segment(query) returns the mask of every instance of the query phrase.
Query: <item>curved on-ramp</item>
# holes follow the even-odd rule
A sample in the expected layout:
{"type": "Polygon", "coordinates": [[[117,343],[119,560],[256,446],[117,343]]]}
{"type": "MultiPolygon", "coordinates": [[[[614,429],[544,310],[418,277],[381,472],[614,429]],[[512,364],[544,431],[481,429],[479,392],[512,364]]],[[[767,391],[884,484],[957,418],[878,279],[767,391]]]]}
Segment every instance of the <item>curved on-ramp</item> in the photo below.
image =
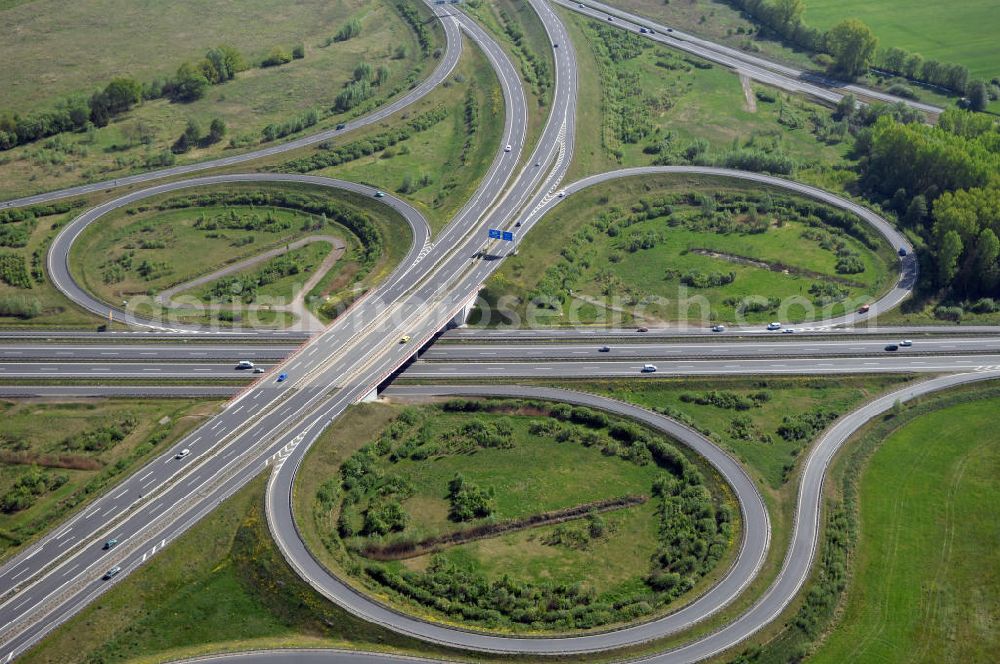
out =
{"type": "Polygon", "coordinates": [[[392,396],[478,396],[540,399],[596,408],[634,419],[679,441],[706,459],[730,486],[740,504],[743,532],[737,559],[719,582],[697,598],[669,614],[647,622],[612,631],[554,638],[506,636],[458,629],[412,617],[373,600],[336,577],[312,556],[301,539],[292,514],[294,473],[273,473],[268,484],[266,506],[269,528],[284,556],[301,577],[320,593],[360,618],[411,636],[458,648],[478,651],[546,655],[593,652],[630,646],[679,632],[722,609],[738,596],[759,571],[769,546],[771,529],[766,507],[752,480],[733,458],[698,432],[667,417],[641,407],[606,397],[563,389],[519,386],[408,386],[388,388],[386,394],[392,396]]]}
{"type": "MultiPolygon", "coordinates": [[[[809,576],[819,543],[824,480],[830,464],[837,453],[853,434],[869,422],[893,408],[895,404],[959,386],[1000,378],[1000,371],[940,376],[891,392],[842,417],[812,446],[803,466],[797,500],[793,534],[778,576],[759,599],[736,619],[719,629],[682,646],[632,660],[650,664],[686,664],[703,660],[735,647],[775,620],[794,600],[809,576]]],[[[263,664],[279,660],[303,664],[369,664],[375,662],[418,662],[441,661],[386,654],[330,649],[285,649],[252,651],[213,655],[184,661],[244,664],[263,664]]],[[[518,386],[422,386],[390,389],[387,394],[429,394],[532,397],[547,398],[529,388],[518,386]]],[[[395,622],[383,623],[389,629],[430,641],[439,641],[433,635],[440,626],[408,618],[411,626],[424,627],[415,633],[395,622]]],[[[549,642],[550,650],[537,646],[532,650],[518,650],[524,654],[564,654],[570,652],[559,647],[567,639],[555,638],[523,639],[530,642],[549,642]]],[[[592,405],[589,401],[574,401],[581,393],[554,390],[547,396],[592,405]]],[[[479,634],[455,629],[450,631],[466,640],[479,634]]],[[[591,637],[614,639],[617,631],[591,637]]],[[[272,518],[271,489],[269,485],[269,523],[272,518]]],[[[464,646],[468,650],[490,651],[493,649],[464,646]]],[[[388,616],[399,618],[400,614],[389,611],[388,616]]],[[[318,588],[329,597],[329,589],[318,588]]],[[[315,587],[316,579],[306,577],[315,587]]],[[[481,636],[485,639],[507,637],[481,636]]],[[[664,635],[650,637],[647,641],[664,635]]]]}
{"type": "MultiPolygon", "coordinates": [[[[114,320],[131,326],[163,330],[184,331],[197,331],[209,328],[183,324],[168,324],[143,317],[133,312],[109,305],[92,295],[76,281],[70,270],[70,255],[73,245],[88,226],[110,212],[153,196],[195,187],[247,182],[266,184],[297,183],[349,192],[362,196],[373,197],[376,189],[369,186],[327,177],[293,174],[254,173],[210,176],[167,183],[129,193],[84,212],[63,228],[52,242],[47,255],[47,269],[53,285],[69,299],[85,309],[99,316],[113,316],[114,320]]],[[[422,214],[409,204],[394,196],[387,195],[373,199],[395,210],[410,226],[414,246],[418,250],[424,247],[430,236],[430,227],[422,214]]],[[[415,260],[409,254],[405,260],[415,260]]]]}
{"type": "Polygon", "coordinates": [[[893,224],[866,207],[820,188],[772,175],[726,168],[699,166],[650,166],[620,169],[585,177],[563,187],[560,196],[551,196],[536,212],[532,220],[533,224],[572,194],[602,183],[630,177],[658,175],[696,175],[720,177],[755,183],[805,196],[856,215],[878,232],[894,250],[905,249],[906,256],[897,256],[899,263],[899,278],[892,288],[871,305],[867,313],[856,312],[844,316],[808,323],[812,325],[837,326],[858,323],[865,320],[876,318],[879,313],[890,310],[910,296],[918,278],[918,263],[911,243],[893,224]]]}

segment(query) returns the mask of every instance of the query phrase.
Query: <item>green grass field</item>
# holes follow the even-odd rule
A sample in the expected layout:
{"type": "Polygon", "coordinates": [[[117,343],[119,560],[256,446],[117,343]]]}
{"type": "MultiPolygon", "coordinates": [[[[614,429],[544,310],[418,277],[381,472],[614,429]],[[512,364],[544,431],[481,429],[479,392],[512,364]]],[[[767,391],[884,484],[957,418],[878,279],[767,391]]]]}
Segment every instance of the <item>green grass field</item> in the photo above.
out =
{"type": "MultiPolygon", "coordinates": [[[[509,258],[497,275],[490,279],[484,295],[492,307],[505,295],[514,295],[521,301],[512,309],[522,319],[546,326],[645,321],[733,322],[800,321],[822,318],[855,308],[881,293],[890,283],[891,251],[880,240],[878,253],[827,224],[807,228],[806,215],[786,209],[760,215],[755,222],[739,211],[732,216],[735,227],[712,227],[712,204],[719,209],[754,192],[738,183],[716,179],[664,175],[630,179],[599,185],[573,196],[551,213],[521,244],[518,256],[509,258]],[[644,220],[643,203],[657,209],[667,197],[699,191],[715,197],[710,205],[672,202],[669,211],[644,220]],[[838,271],[838,254],[823,238],[832,231],[845,250],[856,255],[864,271],[848,274],[838,271]],[[534,296],[560,298],[552,310],[542,310],[526,304],[534,296]],[[735,279],[729,283],[692,281],[692,275],[731,274],[735,279]],[[536,240],[541,235],[565,238],[558,246],[536,240]],[[650,245],[634,250],[634,238],[650,238],[650,245]],[[768,225],[765,233],[747,230],[754,223],[768,225]],[[754,311],[744,306],[758,300],[763,307],[754,311]],[[824,289],[832,289],[829,301],[824,299],[824,289]],[[780,300],[763,306],[768,297],[780,300]]],[[[491,322],[509,324],[504,316],[494,315],[491,322]]],[[[773,202],[781,195],[772,190],[773,202]]]]}
{"type": "MultiPolygon", "coordinates": [[[[7,25],[16,25],[0,50],[11,64],[0,76],[0,86],[6,91],[0,112],[42,110],[73,91],[88,94],[115,75],[131,75],[142,81],[173,73],[184,60],[199,61],[208,49],[224,42],[241,50],[249,62],[257,62],[275,46],[305,45],[306,57],[279,67],[249,69],[225,84],[210,87],[202,99],[184,105],[161,100],[148,101],[102,129],[78,134],[65,134],[0,153],[0,199],[100,179],[108,179],[149,168],[149,158],[168,150],[191,118],[206,128],[213,118],[222,117],[229,129],[225,139],[212,147],[196,149],[178,158],[180,164],[257,147],[265,124],[281,124],[311,109],[319,111],[321,122],[309,132],[332,126],[346,115],[327,117],[327,111],[359,62],[388,66],[391,74],[377,96],[348,113],[352,116],[382,102],[387,91],[406,89],[408,76],[425,77],[437,61],[422,56],[414,34],[389,1],[338,0],[332,3],[313,0],[291,4],[260,0],[224,8],[200,0],[175,7],[104,0],[64,7],[50,0],[36,0],[3,12],[7,25]],[[353,39],[324,46],[325,41],[352,17],[360,20],[363,32],[353,39]],[[398,45],[407,51],[402,59],[394,58],[398,45]],[[153,29],[133,30],[135,25],[157,26],[153,29]],[[229,139],[236,139],[237,149],[230,148],[229,139]]],[[[443,43],[441,30],[432,21],[433,48],[443,43]]],[[[419,3],[411,5],[421,12],[428,11],[419,3]]]]}
{"type": "MultiPolygon", "coordinates": [[[[304,224],[317,221],[313,215],[294,210],[276,209],[272,214],[275,231],[235,229],[206,230],[195,225],[202,216],[209,219],[234,213],[246,219],[255,214],[262,219],[269,211],[258,211],[251,207],[228,207],[216,206],[140,212],[136,214],[118,213],[92,225],[73,247],[71,258],[84,285],[93,293],[107,302],[118,302],[136,295],[154,293],[219,269],[226,265],[284,245],[295,239],[316,233],[302,230],[304,224]],[[130,267],[122,270],[124,278],[120,281],[109,281],[115,260],[130,252],[134,253],[130,267]],[[138,269],[144,261],[156,266],[146,279],[138,269]]],[[[342,227],[323,230],[338,235],[347,240],[349,232],[342,227]]]]}
{"type": "MultiPolygon", "coordinates": [[[[356,577],[354,582],[413,610],[453,622],[467,621],[503,629],[562,630],[620,622],[663,609],[684,589],[666,595],[651,589],[644,580],[658,545],[658,500],[650,487],[667,469],[650,461],[635,463],[623,442],[620,448],[605,431],[578,424],[560,423],[538,405],[503,402],[496,412],[456,412],[435,406],[406,409],[372,406],[352,410],[342,422],[347,435],[330,432],[313,450],[295,489],[300,530],[323,562],[356,577]],[[561,584],[580,587],[591,599],[579,600],[581,607],[615,601],[627,606],[641,599],[650,602],[629,616],[612,611],[588,624],[547,617],[543,609],[535,619],[524,620],[513,616],[474,617],[463,608],[462,613],[433,611],[426,603],[415,604],[371,576],[371,569],[421,582],[443,567],[493,585],[500,579],[554,593],[561,584]],[[601,513],[601,534],[592,534],[589,517],[496,535],[391,562],[380,562],[361,550],[452,533],[472,527],[585,505],[628,495],[652,498],[646,503],[601,513]],[[393,440],[397,451],[380,455],[372,469],[349,488],[346,479],[338,507],[328,502],[330,487],[341,482],[340,462],[373,437],[361,431],[366,422],[365,431],[382,430],[378,441],[393,440]],[[492,512],[469,520],[455,517],[449,484],[459,473],[469,485],[491,493],[492,512]],[[397,501],[408,521],[384,536],[370,530],[371,517],[388,502],[397,501]],[[510,428],[499,444],[474,443],[478,435],[466,432],[478,424],[510,428]],[[567,427],[568,440],[538,427],[567,427]]],[[[683,587],[701,589],[714,577],[715,562],[706,562],[683,587]]],[[[734,507],[709,474],[707,480],[716,504],[734,507]]],[[[712,547],[716,556],[725,557],[725,537],[712,547]]],[[[473,597],[453,607],[476,606],[473,597]]],[[[344,466],[359,463],[359,452],[344,466]]]]}
{"type": "Polygon", "coordinates": [[[875,3],[852,0],[806,0],[803,18],[809,24],[826,30],[845,18],[854,16],[869,25],[878,37],[881,47],[895,46],[942,62],[966,65],[972,77],[987,80],[1000,75],[1000,52],[996,44],[996,36],[1000,29],[1000,13],[995,2],[988,0],[964,0],[954,5],[927,0],[885,0],[875,3]]]}
{"type": "Polygon", "coordinates": [[[305,585],[286,564],[269,537],[263,511],[264,478],[259,478],[216,509],[213,513],[159,553],[152,560],[54,632],[23,658],[25,662],[52,664],[169,660],[228,650],[243,650],[253,647],[328,647],[416,653],[441,654],[439,648],[414,642],[360,620],[339,609],[305,585]]]}
{"type": "Polygon", "coordinates": [[[102,493],[112,483],[201,422],[214,411],[217,402],[186,400],[112,400],[35,402],[30,400],[0,401],[0,416],[4,420],[0,438],[0,527],[0,559],[102,493]],[[30,504],[11,508],[18,486],[29,484],[30,504]]]}
{"type": "Polygon", "coordinates": [[[919,417],[893,433],[877,450],[860,480],[860,535],[848,597],[841,621],[810,662],[878,661],[883,662],[989,662],[1000,646],[1000,631],[994,618],[1000,598],[1000,559],[996,545],[1000,535],[1000,526],[992,509],[998,498],[997,469],[1000,465],[1000,436],[993,425],[1000,399],[994,398],[950,407],[919,417]]]}

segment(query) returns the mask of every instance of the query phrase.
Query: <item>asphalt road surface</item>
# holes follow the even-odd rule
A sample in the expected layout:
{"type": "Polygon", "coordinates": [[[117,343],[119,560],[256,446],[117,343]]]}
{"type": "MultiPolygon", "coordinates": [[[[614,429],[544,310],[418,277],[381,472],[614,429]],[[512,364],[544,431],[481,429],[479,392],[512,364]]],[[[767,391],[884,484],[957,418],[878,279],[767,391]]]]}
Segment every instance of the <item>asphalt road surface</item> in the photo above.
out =
{"type": "MultiPolygon", "coordinates": [[[[435,344],[420,354],[421,361],[469,361],[476,362],[558,360],[661,359],[680,359],[734,357],[738,358],[784,356],[816,359],[833,356],[855,356],[863,354],[886,355],[885,347],[905,341],[899,337],[863,338],[844,340],[812,339],[788,339],[789,335],[779,335],[784,338],[733,341],[720,339],[685,343],[644,342],[635,339],[605,343],[553,342],[543,343],[499,343],[435,344]]],[[[968,338],[954,337],[919,339],[908,347],[900,347],[896,352],[907,355],[991,353],[1000,355],[1000,335],[968,338]]]]}
{"type": "Polygon", "coordinates": [[[107,344],[103,343],[73,344],[56,343],[48,344],[26,344],[6,345],[0,342],[0,362],[28,362],[39,361],[64,362],[95,361],[99,362],[136,361],[162,362],[167,361],[217,361],[228,360],[234,363],[243,360],[257,361],[280,360],[298,349],[298,345],[232,344],[173,344],[169,343],[155,344],[107,344]]]}
{"type": "MultiPolygon", "coordinates": [[[[610,339],[619,342],[631,342],[648,339],[653,340],[693,337],[720,339],[730,339],[734,337],[760,337],[783,338],[781,331],[769,331],[763,324],[755,327],[729,328],[724,332],[716,333],[705,327],[649,327],[645,333],[638,332],[636,328],[578,327],[540,328],[536,329],[520,328],[485,328],[465,327],[453,328],[442,333],[440,340],[446,342],[478,342],[487,343],[505,341],[524,343],[539,341],[603,340],[610,339]]],[[[1000,327],[990,326],[957,326],[949,325],[878,327],[830,327],[805,323],[794,325],[798,335],[816,338],[836,336],[847,337],[872,335],[903,339],[912,337],[915,341],[919,336],[940,336],[989,335],[1000,334],[1000,327]]]]}
{"type": "MultiPolygon", "coordinates": [[[[790,356],[813,357],[871,354],[884,355],[886,346],[904,341],[903,335],[854,337],[849,339],[828,338],[800,335],[771,335],[764,337],[713,337],[689,341],[666,340],[633,333],[604,342],[572,339],[532,342],[528,337],[515,342],[485,340],[465,343],[436,343],[420,352],[421,360],[472,361],[558,359],[676,358],[790,356]]],[[[144,363],[155,366],[167,363],[223,363],[231,371],[241,359],[261,363],[280,361],[299,348],[291,345],[221,344],[19,344],[8,346],[0,343],[0,365],[9,368],[22,364],[43,363],[59,366],[85,362],[95,367],[114,367],[118,363],[144,363]]],[[[972,337],[945,336],[917,337],[912,346],[899,348],[905,354],[947,354],[1000,353],[1000,335],[983,335],[972,337]]]]}
{"type": "Polygon", "coordinates": [[[656,372],[644,372],[643,368],[648,362],[642,360],[570,361],[488,362],[414,362],[399,375],[403,379],[474,380],[520,378],[547,379],[611,377],[641,377],[650,378],[674,375],[836,374],[851,373],[936,373],[970,371],[991,371],[1000,366],[1000,355],[920,356],[886,352],[884,357],[852,357],[749,359],[732,358],[721,360],[655,360],[656,372]]]}
{"type": "MultiPolygon", "coordinates": [[[[82,361],[57,363],[45,362],[30,362],[16,363],[0,362],[0,378],[10,379],[17,378],[102,378],[108,380],[132,378],[187,379],[261,379],[265,379],[267,375],[255,374],[249,369],[237,369],[234,363],[215,363],[211,362],[189,363],[170,362],[148,363],[116,362],[104,363],[82,361]]],[[[257,365],[269,372],[274,366],[269,363],[262,363],[257,365]]]]}

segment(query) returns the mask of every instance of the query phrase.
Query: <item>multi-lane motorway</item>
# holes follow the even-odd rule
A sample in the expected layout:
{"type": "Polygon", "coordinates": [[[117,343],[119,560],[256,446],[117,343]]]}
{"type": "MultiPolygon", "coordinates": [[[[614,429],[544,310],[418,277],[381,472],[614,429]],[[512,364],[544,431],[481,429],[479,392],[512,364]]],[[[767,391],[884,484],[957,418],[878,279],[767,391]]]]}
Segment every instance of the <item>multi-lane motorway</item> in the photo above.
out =
{"type": "MultiPolygon", "coordinates": [[[[705,618],[732,600],[753,578],[768,547],[770,531],[760,498],[739,465],[710,443],[668,419],[630,405],[581,394],[522,387],[392,388],[399,397],[445,393],[524,394],[611,409],[665,429],[707,456],[736,490],[747,527],[739,560],[724,581],[676,614],[624,630],[564,639],[521,639],[456,630],[398,614],[356,593],[316,564],[296,534],[290,500],[295,474],[311,442],[351,404],[370,394],[460,312],[499,265],[504,248],[484,244],[485,228],[520,228],[526,233],[564,198],[586,187],[615,178],[670,173],[696,173],[741,178],[802,193],[854,211],[874,226],[894,247],[910,247],[891,225],[867,210],[822,191],[777,178],[718,169],[668,167],[612,172],[559,188],[574,152],[577,61],[563,25],[544,0],[530,0],[552,42],[555,80],[552,102],[538,143],[525,162],[528,110],[516,68],[494,40],[455,6],[430,5],[445,29],[449,48],[431,77],[395,104],[348,125],[348,130],[389,115],[442,82],[456,62],[462,33],[482,50],[498,75],[505,108],[501,145],[512,145],[510,153],[500,149],[474,195],[437,238],[432,239],[418,211],[391,196],[379,198],[409,222],[414,239],[408,256],[386,280],[315,337],[285,336],[278,366],[275,348],[241,344],[238,358],[211,345],[215,340],[147,350],[139,334],[92,336],[87,349],[70,334],[12,334],[8,339],[31,339],[3,349],[28,356],[0,355],[0,376],[91,378],[108,367],[119,377],[234,376],[233,359],[258,359],[270,370],[228,402],[220,413],[0,568],[0,659],[16,656],[144,562],[260,472],[271,469],[267,492],[267,521],[286,559],[314,587],[357,614],[416,637],[473,650],[544,654],[607,650],[664,636],[705,618]],[[123,572],[110,581],[100,578],[113,565],[123,572]],[[109,551],[100,546],[111,537],[121,543],[109,551]],[[107,344],[110,338],[129,340],[133,344],[107,344]]],[[[715,363],[715,372],[817,373],[829,362],[833,371],[967,371],[960,375],[934,378],[881,398],[839,421],[815,446],[805,464],[794,533],[781,573],[763,597],[733,623],[688,645],[654,656],[656,662],[694,662],[737,644],[775,618],[795,597],[810,569],[819,533],[819,500],[827,461],[853,430],[897,401],[953,385],[995,377],[1000,358],[992,338],[921,338],[903,352],[877,351],[881,339],[777,342],[766,359],[753,341],[719,343],[730,355],[701,360],[687,359],[697,342],[690,342],[675,361],[674,346],[619,344],[608,351],[609,361],[592,360],[600,350],[575,346],[522,347],[525,352],[557,352],[557,357],[472,357],[473,353],[517,351],[471,345],[433,346],[402,374],[408,377],[556,376],[636,375],[645,350],[657,351],[658,373],[699,373],[684,364],[715,363]]],[[[168,191],[205,184],[300,181],[364,195],[375,192],[371,187],[321,178],[256,173],[180,181],[136,191],[84,213],[65,228],[52,245],[47,264],[55,285],[84,306],[104,316],[108,308],[79,288],[65,267],[69,249],[81,229],[110,210],[168,191]]],[[[117,184],[138,184],[247,160],[299,145],[293,142],[247,155],[128,178],[117,184]]],[[[911,258],[901,261],[900,283],[875,304],[873,312],[890,308],[907,295],[916,277],[916,262],[911,258]]],[[[20,205],[105,189],[100,183],[6,203],[20,205]]],[[[71,392],[80,386],[10,386],[50,394],[71,392]]],[[[115,319],[149,329],[150,321],[118,311],[115,319]]],[[[225,336],[255,342],[279,337],[277,333],[225,336]]],[[[859,320],[851,316],[818,324],[822,329],[859,320]]],[[[209,387],[161,386],[176,393],[209,387]]],[[[118,387],[89,390],[151,390],[157,387],[118,387]]],[[[302,139],[306,144],[331,137],[322,134],[302,139]]],[[[242,660],[261,661],[270,655],[251,655],[242,660]]]]}

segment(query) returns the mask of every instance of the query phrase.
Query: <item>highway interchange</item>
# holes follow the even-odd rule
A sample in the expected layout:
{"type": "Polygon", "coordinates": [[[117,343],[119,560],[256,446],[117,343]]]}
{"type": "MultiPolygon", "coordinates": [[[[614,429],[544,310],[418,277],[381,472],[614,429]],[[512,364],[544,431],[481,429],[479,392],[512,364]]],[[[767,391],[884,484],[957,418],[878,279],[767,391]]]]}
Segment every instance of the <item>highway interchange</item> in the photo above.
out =
{"type": "MultiPolygon", "coordinates": [[[[576,63],[572,45],[559,18],[545,0],[530,0],[554,45],[555,81],[553,100],[536,148],[525,145],[528,110],[516,68],[492,37],[454,6],[430,5],[444,27],[447,45],[440,64],[426,81],[391,105],[350,123],[342,132],[327,132],[241,156],[121,179],[116,186],[133,185],[245,161],[319,141],[384,118],[420,98],[445,79],[459,58],[463,35],[484,51],[499,79],[505,108],[502,146],[474,195],[435,239],[419,212],[393,196],[379,198],[410,225],[413,241],[407,256],[387,279],[317,336],[248,331],[219,335],[191,326],[164,325],[126,311],[115,311],[116,320],[148,332],[83,335],[76,333],[10,333],[0,336],[0,394],[22,394],[214,394],[237,393],[215,417],[0,567],[0,659],[17,656],[143,563],[258,474],[268,471],[267,522],[286,559],[314,588],[353,613],[397,631],[471,651],[540,654],[601,651],[647,642],[676,632],[724,608],[753,579],[770,544],[770,524],[757,492],[738,464],[708,440],[672,420],[629,404],[566,390],[495,385],[389,386],[388,395],[409,398],[434,394],[525,395],[591,405],[624,414],[665,430],[700,452],[719,469],[740,498],[745,528],[738,561],[719,584],[675,614],[614,632],[553,639],[521,639],[453,629],[400,614],[356,592],[318,565],[296,535],[290,497],[296,472],[313,440],[350,405],[365,397],[406,364],[401,377],[476,380],[492,377],[638,376],[642,364],[656,359],[659,374],[828,373],[881,371],[947,373],[882,396],[838,421],[814,446],[805,461],[794,533],[780,575],[753,607],[719,631],[647,659],[661,663],[698,661],[736,645],[773,620],[794,598],[809,573],[820,531],[819,502],[828,460],[858,427],[896,403],[927,393],[1000,375],[1000,342],[992,329],[917,336],[920,330],[844,330],[866,317],[854,315],[810,325],[810,337],[754,339],[759,329],[732,330],[715,337],[703,330],[654,330],[643,344],[633,342],[636,332],[583,330],[562,332],[458,331],[443,335],[460,343],[430,345],[416,363],[409,361],[463,310],[501,260],[476,260],[487,228],[531,229],[566,196],[609,179],[669,173],[699,173],[741,178],[790,190],[852,210],[864,218],[895,247],[912,248],[891,225],[864,208],[820,190],[770,176],[696,167],[616,170],[562,186],[575,147],[576,63]],[[258,377],[247,386],[27,384],[24,378],[92,379],[108,372],[121,379],[258,377]],[[256,360],[268,371],[262,376],[233,369],[234,360],[256,360]],[[913,335],[914,347],[888,352],[884,346],[913,335]],[[109,583],[100,576],[114,564],[124,571],[109,583]],[[122,544],[108,552],[99,545],[113,536],[122,544]],[[192,451],[183,460],[174,457],[182,447],[192,451]],[[277,366],[290,379],[276,383],[277,366]],[[685,334],[703,335],[705,339],[680,339],[685,334]],[[602,342],[580,344],[588,335],[602,342]]],[[[57,287],[82,306],[104,317],[109,309],[77,284],[66,266],[71,245],[83,228],[111,210],[171,190],[232,182],[302,182],[363,195],[375,193],[373,187],[325,178],[254,173],[194,178],[133,191],[85,212],[60,232],[48,256],[49,273],[57,287]]],[[[833,86],[751,60],[745,53],[699,53],[691,48],[707,48],[689,36],[678,35],[689,50],[783,88],[816,96],[841,94],[833,86]]],[[[916,263],[911,250],[900,264],[900,281],[872,307],[871,315],[893,308],[908,295],[916,279],[916,263]]],[[[22,205],[115,188],[114,183],[97,183],[2,204],[22,205]]],[[[295,661],[363,661],[367,654],[297,653],[295,661]]],[[[222,657],[242,661],[273,661],[273,652],[222,657]]],[[[652,39],[668,40],[658,25],[652,39]]]]}

